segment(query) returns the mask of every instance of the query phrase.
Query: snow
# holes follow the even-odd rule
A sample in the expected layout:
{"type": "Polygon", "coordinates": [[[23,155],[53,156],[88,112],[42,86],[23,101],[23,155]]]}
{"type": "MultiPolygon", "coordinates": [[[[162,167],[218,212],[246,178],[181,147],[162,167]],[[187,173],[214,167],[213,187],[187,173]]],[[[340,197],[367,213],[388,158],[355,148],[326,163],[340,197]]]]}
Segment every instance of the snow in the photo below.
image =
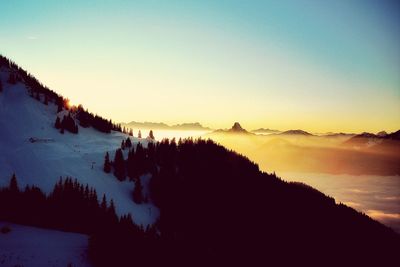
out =
{"type": "Polygon", "coordinates": [[[87,267],[91,266],[87,257],[88,241],[88,236],[81,234],[71,233],[25,226],[0,222],[0,228],[7,226],[12,230],[7,233],[0,233],[0,267],[18,266],[31,267],[42,267],[46,266],[61,267],[71,266],[78,267],[87,267]]]}
{"type": "MultiPolygon", "coordinates": [[[[29,96],[27,89],[24,84],[18,83],[12,86],[6,82],[6,74],[0,70],[0,78],[2,78],[4,90],[0,95],[0,186],[7,185],[11,176],[15,171],[21,190],[27,185],[37,185],[46,193],[50,193],[60,176],[64,177],[69,176],[77,179],[80,183],[87,184],[96,189],[99,199],[106,193],[107,200],[113,199],[116,206],[116,210],[119,215],[130,213],[137,224],[147,225],[155,222],[159,215],[159,211],[152,203],[135,204],[132,199],[134,183],[128,181],[120,182],[111,174],[104,173],[102,168],[106,151],[110,152],[110,158],[113,159],[116,148],[120,146],[122,140],[127,138],[127,135],[117,132],[109,134],[102,133],[92,128],[84,128],[79,126],[79,134],[73,134],[66,131],[62,134],[53,126],[57,115],[57,108],[55,104],[51,103],[47,106],[29,96]]],[[[143,145],[147,145],[146,139],[131,138],[134,144],[140,141],[143,145]]],[[[148,180],[148,176],[142,178],[148,180]]]]}

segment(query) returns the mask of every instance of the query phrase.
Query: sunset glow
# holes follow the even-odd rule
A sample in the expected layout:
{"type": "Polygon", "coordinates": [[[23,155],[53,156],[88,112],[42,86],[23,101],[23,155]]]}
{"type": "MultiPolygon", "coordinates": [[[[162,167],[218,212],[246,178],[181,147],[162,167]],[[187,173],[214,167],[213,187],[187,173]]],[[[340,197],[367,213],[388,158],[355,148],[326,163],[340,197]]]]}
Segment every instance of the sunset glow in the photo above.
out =
{"type": "Polygon", "coordinates": [[[121,122],[136,120],[149,121],[162,121],[166,123],[198,122],[213,128],[227,128],[235,121],[240,121],[248,130],[263,127],[285,130],[301,128],[314,132],[327,132],[394,131],[400,127],[400,65],[398,4],[391,1],[384,1],[379,5],[373,1],[238,1],[142,1],[70,1],[63,3],[52,1],[19,1],[3,1],[0,5],[2,15],[0,19],[0,53],[8,56],[30,71],[46,85],[94,112],[121,122]]]}

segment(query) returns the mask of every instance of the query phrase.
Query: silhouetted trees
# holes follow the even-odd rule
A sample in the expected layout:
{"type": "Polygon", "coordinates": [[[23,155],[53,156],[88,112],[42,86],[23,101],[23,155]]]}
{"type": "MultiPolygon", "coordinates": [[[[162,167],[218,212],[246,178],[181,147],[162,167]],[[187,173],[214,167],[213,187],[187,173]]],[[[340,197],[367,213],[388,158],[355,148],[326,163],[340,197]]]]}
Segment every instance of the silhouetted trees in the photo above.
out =
{"type": "Polygon", "coordinates": [[[60,129],[61,127],[61,122],[59,117],[57,115],[55,123],[55,127],[56,129],[60,129]]]}
{"type": "Polygon", "coordinates": [[[110,205],[103,203],[106,207],[105,211],[100,208],[95,190],[79,183],[71,178],[61,179],[56,184],[52,192],[47,196],[37,186],[26,186],[24,190],[20,191],[18,187],[17,179],[15,173],[10,180],[9,187],[0,190],[0,199],[1,203],[9,203],[6,205],[0,205],[0,220],[6,220],[12,222],[62,230],[78,232],[89,234],[94,234],[105,227],[115,227],[118,222],[113,201],[111,200],[110,205]]]}
{"type": "Polygon", "coordinates": [[[142,135],[140,129],[138,132],[138,138],[142,138],[142,135]]]}
{"type": "MultiPolygon", "coordinates": [[[[260,172],[257,165],[243,157],[209,141],[188,139],[178,142],[165,140],[140,149],[147,158],[154,158],[157,166],[150,182],[151,199],[160,209],[161,214],[158,223],[146,230],[133,224],[131,216],[127,215],[117,218],[113,201],[107,202],[105,195],[99,205],[96,191],[69,178],[59,181],[50,195],[46,196],[37,187],[29,186],[23,191],[18,190],[16,178],[7,188],[0,190],[0,208],[0,220],[90,234],[89,254],[95,266],[128,266],[132,263],[149,266],[171,265],[176,266],[188,266],[241,265],[245,266],[274,265],[295,265],[318,266],[329,258],[329,264],[337,264],[390,266],[398,260],[399,236],[390,229],[347,206],[335,203],[333,199],[304,184],[285,182],[274,175],[260,172]]],[[[132,155],[135,160],[137,151],[132,155]]]]}
{"type": "Polygon", "coordinates": [[[58,113],[62,111],[64,106],[64,102],[62,98],[60,97],[59,96],[56,100],[57,108],[57,113],[58,113]]]}
{"type": "Polygon", "coordinates": [[[7,81],[8,83],[13,85],[16,84],[17,80],[16,81],[16,77],[14,73],[10,73],[9,76],[8,80],[7,81]]]}
{"type": "Polygon", "coordinates": [[[93,115],[93,114],[84,109],[82,105],[78,105],[76,113],[76,117],[79,121],[80,125],[83,127],[89,127],[91,126],[99,131],[106,133],[110,133],[112,130],[122,132],[121,125],[114,124],[111,120],[107,120],[97,115],[93,115]]]}
{"type": "Polygon", "coordinates": [[[19,191],[19,189],[15,173],[14,173],[11,178],[10,180],[9,187],[10,192],[14,193],[18,193],[19,191]]]}
{"type": "Polygon", "coordinates": [[[133,199],[135,203],[139,204],[143,202],[142,187],[141,181],[139,177],[138,179],[135,180],[135,185],[133,193],[133,199]]]}
{"type": "Polygon", "coordinates": [[[78,127],[75,122],[70,113],[67,114],[69,115],[64,115],[62,121],[61,119],[61,123],[60,120],[58,116],[56,118],[55,124],[55,128],[60,129],[64,132],[64,130],[68,130],[69,132],[77,134],[78,132],[78,127]]]}
{"type": "Polygon", "coordinates": [[[149,137],[151,140],[155,140],[154,135],[152,130],[151,129],[149,133],[149,137]]]}
{"type": "Polygon", "coordinates": [[[122,181],[126,179],[126,175],[125,164],[123,153],[121,149],[117,149],[115,153],[115,155],[113,163],[114,170],[114,174],[118,179],[118,180],[122,181]]]}
{"type": "Polygon", "coordinates": [[[105,171],[103,172],[110,173],[111,171],[111,163],[109,158],[109,154],[110,153],[106,152],[104,164],[103,170],[105,171]]]}
{"type": "Polygon", "coordinates": [[[127,148],[131,148],[132,147],[132,143],[130,138],[128,137],[130,136],[128,136],[125,142],[125,147],[127,148]]]}
{"type": "Polygon", "coordinates": [[[151,201],[159,207],[161,213],[157,228],[163,245],[161,254],[171,260],[175,266],[186,266],[193,265],[193,259],[202,259],[195,263],[201,266],[234,264],[249,265],[267,264],[284,265],[299,263],[314,265],[327,258],[334,258],[341,262],[359,263],[365,250],[380,256],[374,257],[377,264],[382,258],[391,259],[396,255],[394,248],[400,242],[398,236],[389,229],[352,209],[342,205],[337,205],[333,199],[306,185],[297,183],[287,183],[274,175],[260,172],[257,165],[242,156],[227,150],[209,140],[180,140],[177,145],[174,140],[165,139],[157,143],[149,142],[146,148],[140,144],[130,150],[125,164],[128,175],[136,184],[132,194],[133,200],[139,204],[144,201],[140,176],[146,173],[152,174],[149,188],[151,201]],[[386,242],[393,245],[386,245],[384,249],[378,245],[386,242]],[[315,251],[311,257],[308,253],[309,250],[315,251]],[[294,257],[288,258],[287,252],[294,257]],[[338,251],[339,246],[344,250],[338,251]]]}

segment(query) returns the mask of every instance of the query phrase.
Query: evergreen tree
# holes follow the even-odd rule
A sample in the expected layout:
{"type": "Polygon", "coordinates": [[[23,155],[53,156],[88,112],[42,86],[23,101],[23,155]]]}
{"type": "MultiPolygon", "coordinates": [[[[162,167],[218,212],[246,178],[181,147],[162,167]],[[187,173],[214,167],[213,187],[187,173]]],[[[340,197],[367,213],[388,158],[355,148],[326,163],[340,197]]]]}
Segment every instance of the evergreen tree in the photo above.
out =
{"type": "Polygon", "coordinates": [[[127,163],[127,174],[131,181],[135,178],[135,151],[133,147],[131,148],[128,154],[127,163]]]}
{"type": "Polygon", "coordinates": [[[118,215],[117,217],[115,207],[113,199],[111,199],[110,204],[110,205],[107,210],[108,217],[110,221],[112,224],[113,225],[117,223],[118,221],[118,215]]]}
{"type": "Polygon", "coordinates": [[[121,181],[125,180],[126,176],[125,165],[125,163],[122,150],[121,149],[117,149],[115,153],[114,162],[114,175],[121,181]]]}
{"type": "Polygon", "coordinates": [[[129,135],[132,136],[133,136],[133,130],[131,128],[129,131],[129,135]]]}
{"type": "Polygon", "coordinates": [[[122,140],[121,145],[121,149],[124,150],[126,146],[125,144],[125,140],[122,140]]]}
{"type": "Polygon", "coordinates": [[[60,119],[57,115],[55,123],[55,127],[56,129],[60,129],[61,128],[61,124],[60,119]]]}
{"type": "Polygon", "coordinates": [[[103,194],[102,203],[101,201],[100,207],[103,212],[106,212],[107,210],[107,203],[106,196],[107,195],[103,194]]]}
{"type": "Polygon", "coordinates": [[[125,142],[125,147],[130,148],[132,147],[132,143],[129,137],[128,136],[125,142]]]}
{"type": "Polygon", "coordinates": [[[151,129],[149,133],[149,138],[153,140],[155,140],[153,133],[153,132],[151,129]]]}
{"type": "Polygon", "coordinates": [[[14,172],[10,180],[9,187],[10,191],[14,193],[20,192],[19,191],[19,189],[16,176],[14,172]]]}
{"type": "Polygon", "coordinates": [[[79,129],[74,120],[71,116],[70,112],[66,117],[65,114],[61,122],[61,128],[69,131],[76,134],[78,133],[78,129],[79,129]]]}
{"type": "Polygon", "coordinates": [[[142,135],[140,129],[138,132],[138,138],[142,138],[142,135]]]}
{"type": "Polygon", "coordinates": [[[57,113],[61,112],[63,109],[63,100],[59,98],[57,101],[57,113]]]}
{"type": "Polygon", "coordinates": [[[109,173],[111,172],[111,164],[109,158],[109,154],[110,153],[106,152],[104,164],[104,169],[103,167],[104,172],[109,173]]]}

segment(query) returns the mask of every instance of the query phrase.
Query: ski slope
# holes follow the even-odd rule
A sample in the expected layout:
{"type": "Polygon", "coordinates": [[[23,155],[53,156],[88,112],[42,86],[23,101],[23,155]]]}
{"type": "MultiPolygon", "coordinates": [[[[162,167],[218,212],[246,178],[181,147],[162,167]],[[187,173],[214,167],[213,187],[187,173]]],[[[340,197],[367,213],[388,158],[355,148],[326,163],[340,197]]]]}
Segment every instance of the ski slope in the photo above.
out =
{"type": "Polygon", "coordinates": [[[88,259],[87,251],[88,249],[88,236],[81,234],[71,233],[25,226],[0,222],[0,228],[7,226],[11,231],[7,233],[0,233],[0,267],[20,266],[29,267],[41,267],[45,266],[62,267],[72,266],[77,267],[90,267],[91,265],[88,259]]]}
{"type": "MultiPolygon", "coordinates": [[[[46,193],[50,193],[59,178],[69,176],[77,179],[80,183],[87,184],[96,189],[99,199],[106,193],[107,200],[113,199],[116,206],[116,211],[120,215],[130,212],[136,224],[148,225],[155,222],[159,215],[158,209],[150,203],[137,205],[132,200],[132,193],[135,183],[127,181],[121,183],[111,174],[103,173],[104,156],[107,150],[113,160],[115,150],[127,136],[119,132],[113,132],[109,134],[102,133],[92,128],[84,128],[79,126],[79,134],[73,134],[66,131],[62,134],[54,127],[57,111],[56,105],[50,102],[47,106],[29,96],[27,89],[22,82],[12,86],[6,82],[7,74],[3,68],[0,73],[4,88],[0,95],[0,186],[7,186],[11,176],[15,171],[21,190],[27,185],[37,185],[46,193]]],[[[140,141],[143,145],[147,145],[146,139],[131,138],[134,144],[140,141]]],[[[150,175],[146,175],[141,178],[148,181],[150,175]]]]}

